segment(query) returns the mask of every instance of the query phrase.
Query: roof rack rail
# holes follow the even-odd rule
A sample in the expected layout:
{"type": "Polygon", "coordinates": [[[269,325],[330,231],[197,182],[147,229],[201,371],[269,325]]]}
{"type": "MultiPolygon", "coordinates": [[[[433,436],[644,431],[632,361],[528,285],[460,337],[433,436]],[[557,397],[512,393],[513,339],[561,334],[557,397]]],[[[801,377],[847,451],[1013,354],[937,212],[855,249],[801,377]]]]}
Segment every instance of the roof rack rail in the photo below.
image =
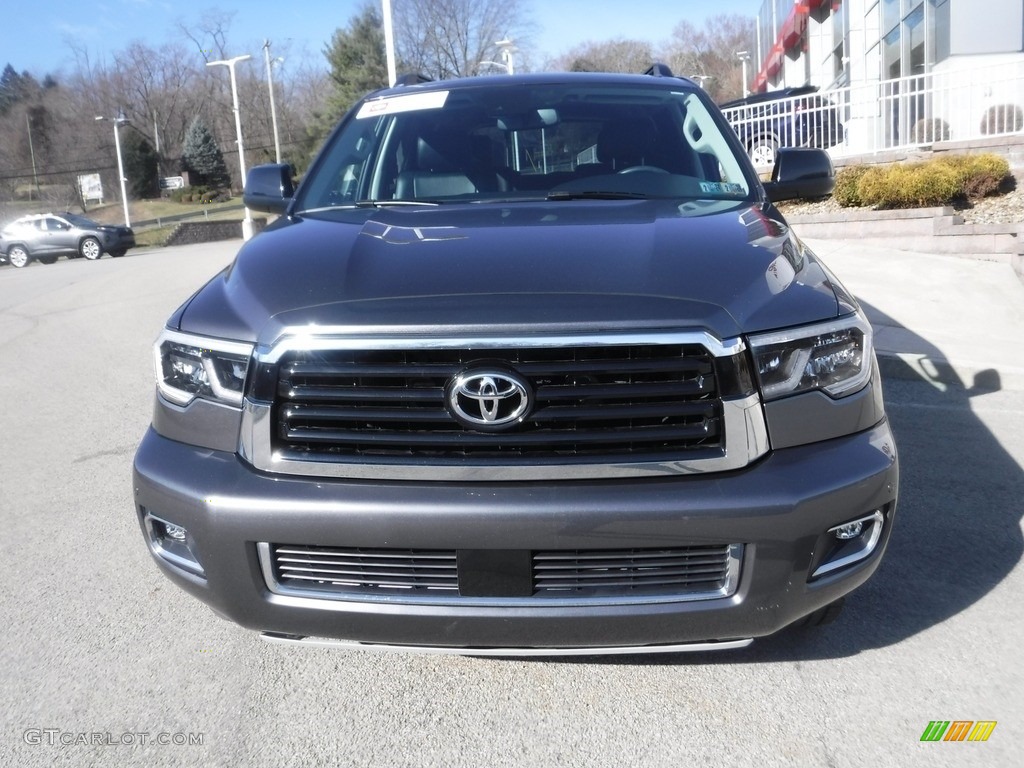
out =
{"type": "Polygon", "coordinates": [[[418,73],[406,73],[398,76],[393,86],[404,86],[421,84],[431,82],[433,82],[432,78],[426,76],[418,73]]]}
{"type": "Polygon", "coordinates": [[[656,62],[644,72],[645,75],[659,77],[674,77],[674,75],[668,66],[660,62],[656,62]]]}

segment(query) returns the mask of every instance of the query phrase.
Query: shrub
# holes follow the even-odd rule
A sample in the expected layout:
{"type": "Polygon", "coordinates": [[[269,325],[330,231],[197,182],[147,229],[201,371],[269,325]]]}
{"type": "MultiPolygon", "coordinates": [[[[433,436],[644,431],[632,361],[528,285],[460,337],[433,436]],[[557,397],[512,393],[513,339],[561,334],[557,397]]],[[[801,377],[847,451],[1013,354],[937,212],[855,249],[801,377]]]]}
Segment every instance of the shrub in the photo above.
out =
{"type": "Polygon", "coordinates": [[[1008,161],[1002,157],[991,153],[972,155],[956,155],[941,157],[935,161],[952,168],[960,174],[962,187],[962,197],[969,199],[976,199],[997,193],[1004,185],[1010,177],[1010,169],[1008,161]]]}
{"type": "Polygon", "coordinates": [[[181,203],[199,203],[218,202],[228,199],[227,194],[220,190],[213,189],[204,185],[198,185],[196,186],[186,187],[174,190],[169,197],[174,201],[181,203]]]}
{"type": "Polygon", "coordinates": [[[961,175],[955,169],[935,163],[913,163],[872,168],[863,175],[857,186],[857,192],[864,204],[880,208],[901,208],[947,204],[961,195],[961,175]]]}
{"type": "Polygon", "coordinates": [[[982,118],[981,127],[982,134],[999,134],[1015,132],[1024,129],[1024,111],[1019,106],[1011,104],[1003,104],[990,107],[982,118]]]}
{"type": "Polygon", "coordinates": [[[834,197],[842,206],[869,206],[877,208],[896,208],[943,205],[964,199],[975,199],[998,192],[1010,177],[1008,162],[1000,156],[989,153],[976,155],[950,155],[924,162],[881,166],[850,166],[837,175],[834,197]]]}
{"type": "Polygon", "coordinates": [[[861,179],[869,170],[870,166],[861,164],[845,167],[837,173],[833,195],[835,199],[842,207],[859,207],[865,204],[858,193],[858,185],[861,179]]]}
{"type": "Polygon", "coordinates": [[[923,119],[918,121],[912,128],[912,141],[919,144],[930,143],[941,141],[948,141],[950,134],[948,125],[945,121],[936,118],[934,119],[923,119]]]}

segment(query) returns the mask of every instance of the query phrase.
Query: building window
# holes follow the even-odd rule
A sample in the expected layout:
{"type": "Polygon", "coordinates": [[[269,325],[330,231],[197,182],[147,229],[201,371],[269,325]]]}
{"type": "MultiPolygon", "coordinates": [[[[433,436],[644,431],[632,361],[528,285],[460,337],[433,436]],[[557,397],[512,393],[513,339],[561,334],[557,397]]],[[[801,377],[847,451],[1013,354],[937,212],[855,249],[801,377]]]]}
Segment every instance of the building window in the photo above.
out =
{"type": "Polygon", "coordinates": [[[883,66],[882,73],[884,79],[893,79],[901,77],[901,39],[899,25],[883,38],[883,66]]]}
{"type": "Polygon", "coordinates": [[[888,33],[898,26],[902,17],[900,5],[900,0],[882,0],[882,31],[888,33]]]}
{"type": "Polygon", "coordinates": [[[880,58],[880,47],[877,43],[867,51],[865,58],[865,78],[868,82],[881,80],[880,69],[881,65],[880,58]]]}
{"type": "Polygon", "coordinates": [[[849,79],[848,73],[849,51],[850,9],[849,2],[842,2],[837,7],[833,4],[832,17],[832,24],[833,36],[832,45],[833,75],[835,83],[843,85],[847,83],[849,79]]]}
{"type": "Polygon", "coordinates": [[[932,36],[934,43],[934,63],[940,63],[950,56],[951,31],[950,26],[950,5],[949,0],[929,0],[936,3],[930,14],[934,25],[934,32],[932,36]]]}
{"type": "Polygon", "coordinates": [[[905,23],[904,41],[907,48],[904,55],[904,59],[908,64],[906,75],[919,75],[925,73],[925,38],[924,9],[923,5],[919,5],[912,13],[907,16],[905,23]]]}

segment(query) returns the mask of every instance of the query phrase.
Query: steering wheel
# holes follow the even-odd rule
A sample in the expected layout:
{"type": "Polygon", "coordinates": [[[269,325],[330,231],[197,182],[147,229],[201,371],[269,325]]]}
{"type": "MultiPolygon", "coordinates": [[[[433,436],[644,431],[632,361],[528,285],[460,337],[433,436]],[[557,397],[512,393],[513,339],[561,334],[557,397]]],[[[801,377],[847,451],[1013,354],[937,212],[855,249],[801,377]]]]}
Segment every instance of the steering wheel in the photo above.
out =
{"type": "Polygon", "coordinates": [[[625,174],[639,172],[650,172],[662,174],[668,174],[668,171],[660,167],[648,165],[639,165],[621,169],[617,174],[625,174]]]}

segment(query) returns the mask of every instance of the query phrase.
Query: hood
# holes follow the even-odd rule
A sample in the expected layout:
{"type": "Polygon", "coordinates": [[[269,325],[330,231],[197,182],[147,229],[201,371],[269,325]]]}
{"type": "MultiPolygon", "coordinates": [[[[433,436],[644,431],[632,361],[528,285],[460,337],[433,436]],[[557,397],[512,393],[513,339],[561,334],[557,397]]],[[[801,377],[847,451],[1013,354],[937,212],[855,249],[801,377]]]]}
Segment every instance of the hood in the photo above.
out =
{"type": "Polygon", "coordinates": [[[417,208],[341,209],[281,221],[245,245],[232,265],[198,292],[178,316],[182,330],[269,344],[291,327],[330,326],[370,332],[453,334],[573,333],[663,329],[704,329],[722,338],[836,317],[839,306],[828,275],[772,208],[726,201],[681,203],[662,200],[636,200],[454,205],[417,208]]]}

